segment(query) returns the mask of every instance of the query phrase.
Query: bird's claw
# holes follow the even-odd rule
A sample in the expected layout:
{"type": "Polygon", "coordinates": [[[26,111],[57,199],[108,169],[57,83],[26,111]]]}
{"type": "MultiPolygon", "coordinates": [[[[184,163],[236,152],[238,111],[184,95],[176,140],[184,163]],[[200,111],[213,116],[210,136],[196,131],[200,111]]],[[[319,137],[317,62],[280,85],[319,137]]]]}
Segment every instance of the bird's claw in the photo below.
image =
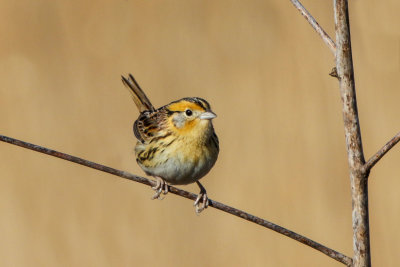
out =
{"type": "Polygon", "coordinates": [[[160,177],[156,177],[156,185],[151,188],[157,192],[152,196],[153,201],[155,199],[159,199],[161,200],[165,198],[161,197],[161,193],[163,193],[165,196],[169,191],[168,184],[161,178],[160,177]]]}
{"type": "Polygon", "coordinates": [[[206,192],[202,192],[202,190],[197,197],[194,203],[195,209],[196,214],[199,214],[205,209],[209,206],[209,200],[206,192]]]}

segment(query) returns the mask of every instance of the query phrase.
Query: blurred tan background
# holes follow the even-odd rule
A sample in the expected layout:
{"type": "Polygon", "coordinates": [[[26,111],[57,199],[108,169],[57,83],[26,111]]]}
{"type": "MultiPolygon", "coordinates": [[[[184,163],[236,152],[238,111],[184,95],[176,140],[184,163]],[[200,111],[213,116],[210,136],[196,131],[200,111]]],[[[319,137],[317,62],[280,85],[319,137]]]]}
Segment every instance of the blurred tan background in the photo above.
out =
{"type": "MultiPolygon", "coordinates": [[[[327,75],[335,64],[331,52],[288,0],[252,1],[139,1],[126,0],[105,1],[2,0],[0,7],[0,133],[144,176],[134,159],[132,124],[138,113],[120,79],[121,74],[133,73],[156,107],[186,96],[199,96],[208,100],[218,116],[214,123],[221,142],[220,158],[211,173],[202,180],[211,198],[244,210],[300,233],[352,257],[351,200],[343,131],[340,99],[337,80],[327,75]]],[[[0,266],[343,266],[337,262],[316,251],[266,229],[213,209],[196,216],[191,202],[170,194],[162,201],[151,201],[152,192],[148,187],[71,163],[0,142],[0,266]]],[[[399,108],[400,90],[400,1],[388,0],[382,3],[352,0],[350,6],[357,93],[366,159],[400,130],[399,108]]],[[[399,266],[400,184],[400,147],[396,146],[373,170],[370,179],[370,204],[372,261],[375,266],[399,266]]],[[[303,3],[334,39],[332,1],[308,1],[303,3]]],[[[197,186],[191,185],[182,188],[198,193],[197,186]]]]}

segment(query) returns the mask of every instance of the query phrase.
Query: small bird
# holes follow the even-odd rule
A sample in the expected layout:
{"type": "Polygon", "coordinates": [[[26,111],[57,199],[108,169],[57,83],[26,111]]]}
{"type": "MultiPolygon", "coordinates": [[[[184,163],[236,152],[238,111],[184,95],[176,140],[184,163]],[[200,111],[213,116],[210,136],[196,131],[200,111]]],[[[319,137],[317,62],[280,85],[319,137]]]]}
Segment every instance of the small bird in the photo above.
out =
{"type": "Polygon", "coordinates": [[[198,97],[189,97],[174,101],[162,107],[155,109],[133,76],[130,73],[128,78],[122,77],[123,84],[128,88],[140,114],[138,118],[133,125],[133,133],[138,140],[135,147],[136,161],[146,174],[155,177],[157,183],[153,188],[156,192],[151,199],[160,199],[160,195],[168,193],[168,183],[172,185],[184,185],[196,182],[200,189],[200,193],[194,203],[196,213],[199,213],[209,206],[209,202],[206,191],[199,180],[209,172],[216,162],[219,152],[219,142],[212,123],[212,119],[216,118],[216,114],[212,112],[210,105],[206,100],[198,97]]]}

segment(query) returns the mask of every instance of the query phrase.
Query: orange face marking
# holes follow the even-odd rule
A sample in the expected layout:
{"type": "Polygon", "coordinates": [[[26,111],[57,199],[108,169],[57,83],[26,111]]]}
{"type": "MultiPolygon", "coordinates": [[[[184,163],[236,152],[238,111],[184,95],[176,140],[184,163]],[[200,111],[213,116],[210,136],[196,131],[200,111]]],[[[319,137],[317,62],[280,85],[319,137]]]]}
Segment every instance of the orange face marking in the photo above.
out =
{"type": "Polygon", "coordinates": [[[174,103],[168,106],[168,109],[172,111],[182,111],[182,112],[186,110],[186,109],[190,109],[194,111],[196,110],[199,111],[205,111],[202,107],[195,103],[187,101],[182,101],[180,102],[174,103]]]}
{"type": "MultiPolygon", "coordinates": [[[[191,133],[189,134],[198,133],[195,131],[194,133],[193,130],[200,122],[200,119],[198,118],[191,118],[186,120],[184,125],[180,128],[174,128],[175,131],[179,132],[180,135],[185,135],[191,133]]],[[[170,124],[173,124],[173,116],[169,118],[170,124]]]]}
{"type": "MultiPolygon", "coordinates": [[[[201,121],[195,114],[199,112],[204,112],[205,110],[203,107],[196,103],[191,102],[189,101],[183,100],[178,102],[170,104],[167,108],[171,111],[183,113],[188,109],[193,110],[193,116],[189,116],[185,117],[185,122],[183,126],[175,129],[181,136],[196,136],[202,134],[204,130],[203,128],[206,127],[207,123],[201,123],[201,121]]],[[[171,125],[173,122],[174,116],[178,116],[178,114],[175,114],[169,118],[171,125]]]]}

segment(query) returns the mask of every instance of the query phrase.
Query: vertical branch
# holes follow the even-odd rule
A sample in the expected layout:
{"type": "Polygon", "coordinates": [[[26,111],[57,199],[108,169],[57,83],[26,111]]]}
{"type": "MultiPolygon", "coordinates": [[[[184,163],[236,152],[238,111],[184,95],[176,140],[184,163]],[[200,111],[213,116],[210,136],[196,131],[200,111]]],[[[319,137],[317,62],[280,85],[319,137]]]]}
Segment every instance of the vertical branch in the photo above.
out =
{"type": "Polygon", "coordinates": [[[353,247],[354,251],[353,266],[371,266],[370,255],[369,228],[368,209],[368,178],[369,172],[364,171],[363,166],[365,163],[362,146],[361,135],[357,107],[351,46],[348,7],[348,0],[334,0],[334,10],[337,48],[336,53],[336,64],[340,87],[340,92],[343,105],[343,116],[347,151],[351,185],[352,203],[353,239],[353,247]]]}

